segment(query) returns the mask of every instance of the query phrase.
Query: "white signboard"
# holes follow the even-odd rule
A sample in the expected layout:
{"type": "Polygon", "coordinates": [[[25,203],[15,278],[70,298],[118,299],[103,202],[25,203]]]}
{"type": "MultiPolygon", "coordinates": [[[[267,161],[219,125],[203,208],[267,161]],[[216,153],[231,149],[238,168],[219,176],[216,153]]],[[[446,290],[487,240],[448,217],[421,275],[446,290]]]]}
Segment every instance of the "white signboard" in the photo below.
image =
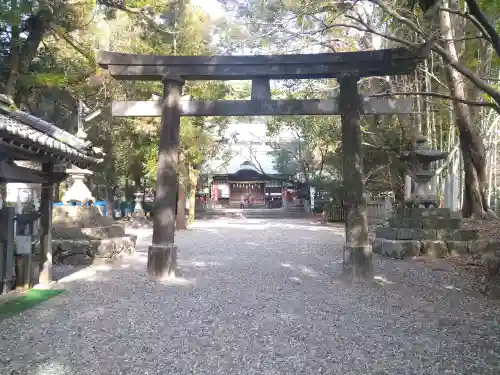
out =
{"type": "Polygon", "coordinates": [[[32,237],[30,236],[15,236],[16,248],[16,254],[21,255],[27,255],[31,254],[32,250],[32,237]]]}
{"type": "Polygon", "coordinates": [[[310,205],[312,210],[314,210],[315,204],[315,200],[316,188],[314,187],[310,187],[310,205]]]}

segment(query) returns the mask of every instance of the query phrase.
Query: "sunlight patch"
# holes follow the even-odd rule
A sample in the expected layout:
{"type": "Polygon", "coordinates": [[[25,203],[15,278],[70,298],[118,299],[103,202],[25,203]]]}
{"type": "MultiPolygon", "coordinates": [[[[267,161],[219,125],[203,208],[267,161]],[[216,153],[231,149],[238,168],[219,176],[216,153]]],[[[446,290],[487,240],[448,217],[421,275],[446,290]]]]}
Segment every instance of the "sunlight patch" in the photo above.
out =
{"type": "Polygon", "coordinates": [[[305,274],[305,275],[314,277],[318,276],[318,273],[314,270],[305,266],[300,266],[301,273],[305,274]]]}
{"type": "Polygon", "coordinates": [[[51,363],[47,364],[44,364],[40,366],[37,372],[37,375],[45,375],[64,374],[69,374],[73,372],[72,369],[67,366],[60,363],[51,363]]]}
{"type": "Polygon", "coordinates": [[[445,285],[444,288],[450,290],[456,290],[460,291],[463,289],[459,288],[458,288],[452,285],[445,285]]]}
{"type": "Polygon", "coordinates": [[[385,277],[381,276],[374,276],[374,280],[378,283],[383,285],[394,284],[394,282],[387,280],[385,277]]]}
{"type": "Polygon", "coordinates": [[[178,276],[172,276],[160,281],[161,284],[168,285],[185,286],[189,286],[194,285],[194,281],[193,280],[189,280],[185,278],[178,276]]]}

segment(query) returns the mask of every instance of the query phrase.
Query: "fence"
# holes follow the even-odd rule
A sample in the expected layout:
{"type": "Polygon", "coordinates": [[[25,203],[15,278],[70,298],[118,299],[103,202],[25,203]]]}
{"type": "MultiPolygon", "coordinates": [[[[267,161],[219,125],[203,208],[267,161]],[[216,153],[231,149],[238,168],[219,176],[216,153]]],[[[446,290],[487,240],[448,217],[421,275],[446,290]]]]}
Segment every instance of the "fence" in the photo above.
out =
{"type": "MultiPolygon", "coordinates": [[[[368,200],[367,205],[367,215],[369,224],[382,224],[390,216],[393,204],[392,198],[386,197],[376,199],[372,199],[368,200]]],[[[345,221],[346,215],[346,210],[341,204],[331,206],[327,209],[326,214],[327,220],[331,222],[341,222],[345,221]]]]}

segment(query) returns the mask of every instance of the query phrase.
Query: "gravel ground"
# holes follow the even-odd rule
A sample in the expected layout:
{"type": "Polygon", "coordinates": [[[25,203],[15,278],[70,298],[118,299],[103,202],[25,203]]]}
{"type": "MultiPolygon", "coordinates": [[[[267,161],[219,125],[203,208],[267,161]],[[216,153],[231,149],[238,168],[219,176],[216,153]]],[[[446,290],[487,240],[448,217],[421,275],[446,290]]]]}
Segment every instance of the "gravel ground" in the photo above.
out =
{"type": "Polygon", "coordinates": [[[181,277],[165,283],[147,282],[145,270],[147,238],[139,241],[143,248],[136,256],[119,265],[87,268],[61,280],[68,292],[11,319],[0,322],[0,373],[44,375],[77,374],[99,375],[132,374],[257,374],[261,375],[294,374],[500,374],[500,304],[478,294],[447,267],[427,267],[419,263],[376,258],[377,275],[375,283],[348,285],[339,279],[342,238],[342,228],[316,225],[302,221],[274,221],[239,219],[221,219],[196,223],[193,228],[178,235],[181,277]]]}

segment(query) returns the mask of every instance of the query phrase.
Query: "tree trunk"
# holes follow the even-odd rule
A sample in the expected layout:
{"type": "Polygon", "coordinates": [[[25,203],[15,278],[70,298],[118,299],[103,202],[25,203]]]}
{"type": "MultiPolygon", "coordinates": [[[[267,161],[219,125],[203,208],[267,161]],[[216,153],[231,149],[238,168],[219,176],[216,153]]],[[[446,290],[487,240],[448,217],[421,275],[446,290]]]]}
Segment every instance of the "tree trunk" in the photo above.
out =
{"type": "Polygon", "coordinates": [[[194,222],[195,218],[196,204],[196,197],[197,187],[198,183],[199,171],[191,168],[190,171],[189,175],[190,179],[190,184],[189,205],[189,209],[188,222],[190,223],[194,222]]]}
{"type": "MultiPolygon", "coordinates": [[[[472,117],[468,106],[457,100],[466,100],[464,79],[459,72],[452,68],[450,64],[444,64],[445,75],[451,94],[456,100],[454,100],[455,117],[455,123],[459,131],[460,143],[463,161],[465,175],[464,200],[462,211],[464,217],[474,216],[480,218],[484,218],[488,209],[488,203],[486,199],[486,176],[485,153],[484,145],[481,139],[475,130],[471,127],[472,117]]],[[[440,11],[440,27],[442,36],[445,41],[444,48],[453,58],[458,60],[451,23],[449,12],[440,11]]]]}
{"type": "Polygon", "coordinates": [[[186,201],[186,195],[185,186],[182,177],[183,176],[179,176],[178,189],[178,194],[176,220],[176,230],[182,230],[186,229],[185,207],[186,201]]]}

